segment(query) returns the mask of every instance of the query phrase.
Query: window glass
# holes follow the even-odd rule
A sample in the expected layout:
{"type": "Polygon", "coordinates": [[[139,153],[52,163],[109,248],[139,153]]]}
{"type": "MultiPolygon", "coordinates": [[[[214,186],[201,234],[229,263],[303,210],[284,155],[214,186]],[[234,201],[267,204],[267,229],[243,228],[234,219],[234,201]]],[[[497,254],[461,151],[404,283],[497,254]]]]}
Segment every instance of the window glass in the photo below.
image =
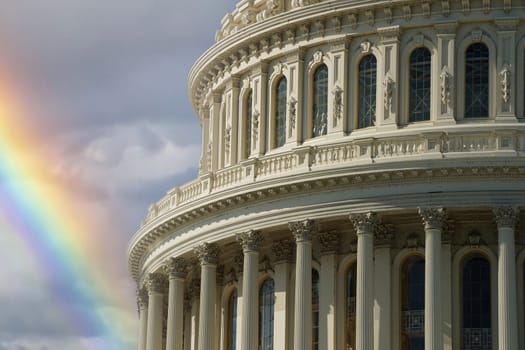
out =
{"type": "Polygon", "coordinates": [[[376,117],[376,95],[377,73],[377,62],[374,55],[367,55],[360,60],[359,67],[359,81],[358,92],[359,96],[358,119],[358,128],[363,128],[375,125],[376,117]]]}
{"type": "Polygon", "coordinates": [[[312,350],[319,350],[319,275],[318,270],[312,269],[312,324],[313,328],[312,337],[312,350]]]}
{"type": "Polygon", "coordinates": [[[274,280],[268,277],[264,282],[260,290],[259,297],[259,350],[273,350],[273,345],[274,303],[275,299],[274,292],[274,280]]]}
{"type": "Polygon", "coordinates": [[[280,147],[284,145],[286,140],[286,118],[287,96],[287,81],[285,77],[282,77],[279,81],[277,85],[276,94],[276,105],[275,128],[275,146],[280,147]]]}
{"type": "Polygon", "coordinates": [[[420,256],[413,256],[408,258],[403,267],[402,278],[402,350],[424,350],[424,306],[425,268],[424,259],[420,256]]]}
{"type": "Polygon", "coordinates": [[[232,293],[230,297],[229,304],[229,350],[236,350],[236,343],[237,321],[237,302],[238,300],[236,288],[232,293]]]}
{"type": "Polygon", "coordinates": [[[488,117],[489,85],[489,52],[487,46],[481,43],[476,43],[469,46],[466,52],[465,95],[465,118],[475,118],[488,117]]]}
{"type": "Polygon", "coordinates": [[[313,109],[313,130],[312,135],[315,137],[327,134],[328,92],[328,69],[326,65],[322,65],[317,68],[314,74],[313,109]]]}
{"type": "Polygon", "coordinates": [[[245,158],[249,157],[251,153],[252,143],[252,104],[253,94],[251,90],[247,96],[245,102],[245,154],[245,158]]]}
{"type": "Polygon", "coordinates": [[[346,288],[345,292],[346,305],[345,341],[346,345],[345,350],[355,349],[356,343],[356,264],[353,264],[348,270],[346,274],[346,288]]]}
{"type": "Polygon", "coordinates": [[[429,50],[425,48],[418,48],[411,53],[410,60],[410,92],[409,96],[410,100],[410,110],[409,121],[412,122],[430,120],[431,81],[431,54],[429,50]]]}

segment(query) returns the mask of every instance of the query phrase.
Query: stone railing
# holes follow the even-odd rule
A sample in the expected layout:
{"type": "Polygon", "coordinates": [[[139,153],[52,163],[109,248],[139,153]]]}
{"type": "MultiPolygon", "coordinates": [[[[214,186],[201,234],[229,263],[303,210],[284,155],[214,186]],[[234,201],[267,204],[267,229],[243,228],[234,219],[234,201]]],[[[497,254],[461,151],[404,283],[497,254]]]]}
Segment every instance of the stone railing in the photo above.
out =
{"type": "Polygon", "coordinates": [[[347,140],[330,144],[314,146],[300,146],[289,151],[267,155],[257,159],[251,159],[216,172],[202,175],[200,178],[171,191],[157,203],[150,207],[144,225],[162,214],[207,195],[217,193],[244,184],[254,183],[258,180],[285,177],[293,173],[305,173],[329,167],[335,169],[348,167],[354,165],[401,161],[411,157],[423,159],[427,156],[440,155],[444,158],[461,155],[466,153],[509,152],[522,157],[525,153],[525,130],[515,130],[504,129],[477,132],[467,131],[450,133],[442,132],[426,132],[408,135],[373,138],[347,140]]]}

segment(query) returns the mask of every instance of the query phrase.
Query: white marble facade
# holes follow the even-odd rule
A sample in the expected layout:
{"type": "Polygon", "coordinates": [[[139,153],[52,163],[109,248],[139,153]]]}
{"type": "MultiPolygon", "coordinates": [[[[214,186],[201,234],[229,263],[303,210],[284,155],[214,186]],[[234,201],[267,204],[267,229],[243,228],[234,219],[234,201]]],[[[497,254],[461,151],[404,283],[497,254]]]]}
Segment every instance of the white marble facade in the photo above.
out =
{"type": "Polygon", "coordinates": [[[216,43],[197,61],[190,73],[188,89],[202,128],[202,153],[198,179],[173,190],[151,207],[128,249],[130,273],[137,283],[140,324],[138,350],[349,350],[462,349],[466,350],[525,349],[525,20],[525,2],[514,0],[409,1],[336,0],[314,1],[276,0],[243,0],[223,19],[216,43]]]}

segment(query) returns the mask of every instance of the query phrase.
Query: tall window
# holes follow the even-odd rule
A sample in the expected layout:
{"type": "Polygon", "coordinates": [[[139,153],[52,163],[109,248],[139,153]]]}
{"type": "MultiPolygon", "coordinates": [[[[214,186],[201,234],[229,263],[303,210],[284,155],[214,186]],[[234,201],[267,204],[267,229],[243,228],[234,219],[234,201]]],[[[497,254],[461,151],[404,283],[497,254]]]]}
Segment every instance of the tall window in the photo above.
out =
{"type": "Polygon", "coordinates": [[[469,46],[466,52],[465,81],[465,118],[475,118],[488,117],[489,111],[488,105],[489,97],[489,51],[486,45],[482,43],[476,43],[469,46]]]}
{"type": "Polygon", "coordinates": [[[376,95],[377,73],[377,61],[374,55],[370,54],[362,58],[359,64],[359,84],[358,91],[359,97],[358,106],[358,128],[363,128],[375,125],[376,117],[376,95]]]}
{"type": "Polygon", "coordinates": [[[259,296],[259,350],[272,350],[273,348],[274,303],[275,299],[274,292],[274,280],[270,278],[267,278],[260,289],[259,296]]]}
{"type": "Polygon", "coordinates": [[[409,121],[412,122],[430,120],[431,81],[431,52],[426,48],[418,48],[411,53],[410,60],[410,95],[409,93],[410,102],[409,121]]]}
{"type": "Polygon", "coordinates": [[[229,300],[228,310],[229,314],[228,335],[228,345],[227,349],[232,350],[236,350],[236,344],[237,322],[237,304],[238,300],[237,289],[235,289],[232,293],[229,300]]]}
{"type": "Polygon", "coordinates": [[[276,91],[275,128],[275,146],[280,147],[284,145],[286,140],[286,118],[287,96],[287,81],[285,77],[282,77],[279,81],[277,85],[276,91]]]}
{"type": "Polygon", "coordinates": [[[244,129],[245,137],[245,158],[249,157],[251,153],[252,143],[252,106],[253,94],[251,90],[246,97],[245,102],[245,109],[244,107],[245,114],[244,119],[245,117],[245,125],[244,129]]]}
{"type": "Polygon", "coordinates": [[[420,256],[413,256],[408,258],[403,267],[402,280],[402,350],[424,350],[424,304],[425,270],[424,259],[420,256]]]}
{"type": "Polygon", "coordinates": [[[487,259],[481,256],[476,255],[469,258],[464,264],[462,270],[462,350],[488,350],[492,349],[491,325],[491,303],[490,280],[490,265],[487,259]]]}
{"type": "Polygon", "coordinates": [[[312,324],[313,328],[312,337],[312,350],[319,350],[319,275],[318,270],[312,269],[312,324]]]}
{"type": "Polygon", "coordinates": [[[354,350],[356,345],[356,264],[353,264],[348,270],[346,274],[346,282],[345,297],[346,301],[345,334],[345,350],[354,350]]]}
{"type": "Polygon", "coordinates": [[[313,125],[312,136],[315,137],[327,134],[328,92],[328,70],[327,66],[323,64],[317,68],[314,74],[313,91],[313,125]]]}

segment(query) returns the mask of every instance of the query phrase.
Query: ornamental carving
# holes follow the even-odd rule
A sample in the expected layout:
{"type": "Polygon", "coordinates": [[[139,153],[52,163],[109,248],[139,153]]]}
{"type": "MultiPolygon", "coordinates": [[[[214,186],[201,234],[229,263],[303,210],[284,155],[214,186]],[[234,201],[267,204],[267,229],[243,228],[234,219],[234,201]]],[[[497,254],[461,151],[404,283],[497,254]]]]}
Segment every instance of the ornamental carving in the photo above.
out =
{"type": "Polygon", "coordinates": [[[237,275],[235,270],[236,269],[232,268],[225,274],[225,280],[226,284],[231,285],[232,285],[238,281],[237,275]]]}
{"type": "Polygon", "coordinates": [[[267,0],[266,3],[265,7],[257,16],[257,21],[261,21],[271,17],[281,12],[282,11],[281,6],[281,1],[277,0],[267,0]]]}
{"type": "Polygon", "coordinates": [[[137,300],[137,304],[139,308],[148,307],[149,297],[147,288],[143,286],[143,287],[137,290],[136,294],[137,300]]]}
{"type": "Polygon", "coordinates": [[[289,103],[288,101],[289,122],[289,128],[290,126],[289,134],[292,135],[294,130],[295,130],[296,124],[296,116],[297,110],[296,112],[297,101],[295,97],[291,95],[289,103]]]}
{"type": "Polygon", "coordinates": [[[146,284],[147,288],[150,293],[152,292],[157,293],[163,293],[165,290],[167,286],[167,280],[165,275],[160,273],[150,273],[147,277],[146,284]]]}
{"type": "Polygon", "coordinates": [[[504,64],[502,69],[499,74],[500,81],[501,87],[502,99],[504,103],[508,103],[510,99],[511,83],[511,78],[510,80],[511,72],[510,67],[508,64],[504,64]]]}
{"type": "Polygon", "coordinates": [[[314,52],[312,60],[310,61],[308,66],[311,71],[312,67],[324,61],[324,55],[323,51],[319,50],[315,52],[314,52]]]}
{"type": "Polygon", "coordinates": [[[264,256],[259,263],[259,272],[269,273],[272,272],[274,273],[275,272],[272,265],[270,260],[268,256],[264,256]]]}
{"type": "Polygon", "coordinates": [[[425,229],[443,229],[444,224],[447,218],[446,209],[441,207],[419,207],[419,214],[421,217],[425,226],[425,229]]]}
{"type": "Polygon", "coordinates": [[[419,237],[416,233],[411,233],[406,239],[406,247],[410,249],[416,249],[421,246],[421,245],[419,237]]]}
{"type": "Polygon", "coordinates": [[[366,213],[350,214],[350,220],[354,226],[357,235],[364,234],[373,234],[376,230],[376,229],[379,224],[379,218],[375,212],[370,212],[366,213]]]}
{"type": "Polygon", "coordinates": [[[366,54],[370,52],[371,48],[372,45],[370,41],[364,41],[360,44],[361,50],[361,52],[366,54]]]}
{"type": "Polygon", "coordinates": [[[194,248],[194,252],[197,256],[199,260],[201,265],[216,265],[218,262],[220,251],[219,246],[214,243],[210,243],[204,242],[194,248]]]}
{"type": "Polygon", "coordinates": [[[384,106],[386,110],[390,110],[391,106],[392,106],[392,102],[394,90],[394,81],[388,74],[383,81],[384,95],[384,106]]]}
{"type": "Polygon", "coordinates": [[[328,231],[330,232],[325,232],[321,233],[316,237],[318,237],[321,248],[320,249],[322,254],[333,254],[337,252],[339,247],[340,237],[339,233],[336,231],[328,231]]]}
{"type": "Polygon", "coordinates": [[[257,143],[258,139],[259,126],[259,122],[260,112],[256,109],[255,109],[252,116],[253,117],[252,124],[252,129],[253,141],[254,145],[257,143]]]}
{"type": "Polygon", "coordinates": [[[234,265],[236,269],[237,273],[241,274],[243,271],[244,257],[243,253],[238,253],[240,254],[235,255],[233,259],[234,261],[234,265]]]}
{"type": "Polygon", "coordinates": [[[245,232],[239,233],[236,236],[237,241],[240,243],[244,252],[255,252],[259,250],[260,246],[264,239],[263,234],[259,231],[254,230],[250,230],[245,232]]]}
{"type": "Polygon", "coordinates": [[[274,255],[276,263],[288,262],[292,262],[295,250],[295,245],[293,241],[289,240],[280,240],[282,241],[277,241],[272,244],[272,251],[274,255]]]}
{"type": "Polygon", "coordinates": [[[173,257],[169,259],[168,260],[164,267],[165,271],[169,274],[170,277],[185,278],[186,275],[188,270],[188,264],[187,262],[184,258],[178,257],[175,258],[173,257]]]}
{"type": "Polygon", "coordinates": [[[307,218],[306,220],[294,222],[289,222],[288,226],[290,230],[294,236],[296,242],[311,241],[313,234],[315,234],[317,229],[314,221],[307,218]]]}
{"type": "Polygon", "coordinates": [[[226,127],[224,139],[225,145],[225,150],[228,155],[230,150],[231,136],[231,126],[229,125],[226,127]]]}
{"type": "Polygon", "coordinates": [[[472,247],[479,247],[481,243],[481,237],[478,231],[473,231],[468,235],[467,239],[468,245],[472,247]]]}
{"type": "Polygon", "coordinates": [[[193,278],[188,288],[188,295],[190,299],[190,300],[194,300],[200,297],[200,292],[201,282],[199,278],[193,278]]]}
{"type": "Polygon", "coordinates": [[[374,238],[375,238],[374,242],[376,242],[374,244],[378,246],[388,246],[392,243],[394,236],[394,226],[390,224],[379,224],[376,229],[374,238]]]}
{"type": "Polygon", "coordinates": [[[343,92],[342,88],[337,85],[336,85],[333,92],[334,98],[334,126],[337,126],[337,122],[341,119],[342,115],[343,105],[343,92]]]}
{"type": "Polygon", "coordinates": [[[448,69],[448,66],[444,66],[441,71],[440,76],[440,84],[441,100],[442,104],[449,104],[450,100],[451,93],[451,89],[452,83],[451,85],[452,76],[448,69]]]}
{"type": "Polygon", "coordinates": [[[518,221],[519,211],[519,207],[513,206],[502,206],[493,208],[493,212],[496,223],[499,228],[514,228],[518,221]]]}

